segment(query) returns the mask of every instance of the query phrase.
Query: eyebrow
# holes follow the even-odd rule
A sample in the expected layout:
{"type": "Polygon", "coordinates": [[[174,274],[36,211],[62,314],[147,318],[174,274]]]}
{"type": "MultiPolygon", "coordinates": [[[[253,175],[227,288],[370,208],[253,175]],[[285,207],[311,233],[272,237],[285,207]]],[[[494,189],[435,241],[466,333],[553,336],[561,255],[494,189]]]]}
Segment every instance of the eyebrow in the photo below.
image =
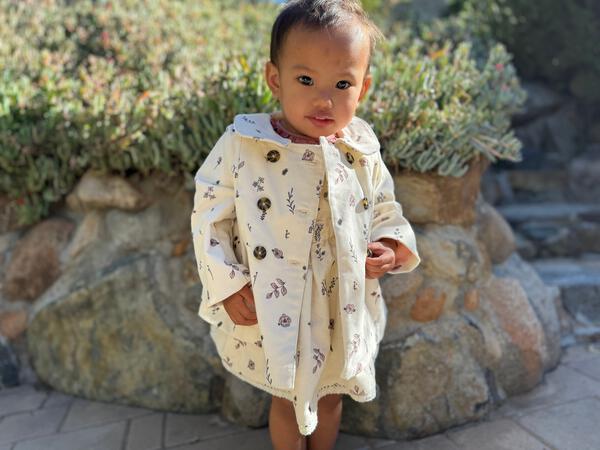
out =
{"type": "MultiPolygon", "coordinates": [[[[310,72],[314,72],[314,70],[306,66],[299,64],[292,66],[293,71],[294,70],[305,70],[310,72]]],[[[339,74],[337,75],[342,76],[346,76],[352,78],[355,76],[351,73],[347,71],[339,74]]]]}
{"type": "Polygon", "coordinates": [[[300,64],[297,64],[293,66],[292,69],[297,70],[299,70],[297,69],[311,71],[313,70],[308,67],[300,64]]]}

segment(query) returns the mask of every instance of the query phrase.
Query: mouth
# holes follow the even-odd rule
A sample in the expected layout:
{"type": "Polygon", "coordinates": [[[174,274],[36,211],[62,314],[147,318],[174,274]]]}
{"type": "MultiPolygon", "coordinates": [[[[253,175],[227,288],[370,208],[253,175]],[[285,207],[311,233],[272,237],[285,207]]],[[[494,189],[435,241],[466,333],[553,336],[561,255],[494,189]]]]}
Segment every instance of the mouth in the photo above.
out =
{"type": "Polygon", "coordinates": [[[321,127],[327,126],[332,124],[335,121],[330,116],[322,115],[315,115],[306,117],[315,125],[321,127]]]}

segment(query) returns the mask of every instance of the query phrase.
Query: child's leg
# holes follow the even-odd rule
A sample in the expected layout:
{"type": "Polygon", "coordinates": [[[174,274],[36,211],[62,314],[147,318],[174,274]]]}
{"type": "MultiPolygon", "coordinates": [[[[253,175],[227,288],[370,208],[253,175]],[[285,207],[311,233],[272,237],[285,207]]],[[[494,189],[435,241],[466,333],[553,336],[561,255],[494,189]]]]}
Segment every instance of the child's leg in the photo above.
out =
{"type": "Polygon", "coordinates": [[[300,434],[297,423],[293,404],[288,400],[274,396],[273,395],[269,415],[269,429],[272,443],[275,450],[306,450],[306,438],[300,434]]]}
{"type": "Polygon", "coordinates": [[[337,438],[342,415],[342,399],[340,394],[330,394],[319,399],[317,412],[318,422],[317,426],[314,432],[308,436],[308,450],[330,450],[334,448],[337,438]]]}

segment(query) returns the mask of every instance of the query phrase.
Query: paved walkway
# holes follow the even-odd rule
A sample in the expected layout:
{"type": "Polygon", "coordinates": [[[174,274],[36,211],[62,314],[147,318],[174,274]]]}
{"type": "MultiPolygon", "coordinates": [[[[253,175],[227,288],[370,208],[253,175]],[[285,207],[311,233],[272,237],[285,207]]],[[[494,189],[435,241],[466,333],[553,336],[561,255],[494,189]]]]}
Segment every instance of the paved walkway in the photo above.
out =
{"type": "MultiPolygon", "coordinates": [[[[227,423],[217,415],[190,415],[155,412],[151,410],[90,401],[53,391],[39,391],[28,385],[0,391],[0,450],[154,450],[163,449],[194,450],[271,450],[267,428],[254,430],[227,423]]],[[[600,450],[600,343],[571,347],[565,350],[559,367],[546,375],[543,383],[526,395],[511,398],[484,421],[459,427],[425,439],[401,442],[364,438],[341,433],[336,450],[459,450],[600,450]]]]}

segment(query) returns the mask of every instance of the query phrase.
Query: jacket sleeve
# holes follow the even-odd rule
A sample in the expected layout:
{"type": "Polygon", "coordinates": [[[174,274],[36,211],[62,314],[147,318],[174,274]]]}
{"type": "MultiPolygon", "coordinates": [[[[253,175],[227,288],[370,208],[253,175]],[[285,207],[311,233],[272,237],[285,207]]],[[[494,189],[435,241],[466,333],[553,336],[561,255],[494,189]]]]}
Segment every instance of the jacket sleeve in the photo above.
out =
{"type": "Polygon", "coordinates": [[[203,288],[202,301],[209,303],[204,306],[212,306],[220,302],[239,290],[250,281],[249,269],[237,261],[232,245],[233,225],[235,214],[235,188],[234,184],[238,152],[231,124],[217,142],[195,175],[195,189],[193,210],[191,216],[191,229],[193,244],[199,275],[203,288]]]}
{"type": "Polygon", "coordinates": [[[420,264],[420,258],[417,250],[415,233],[407,220],[403,215],[401,205],[395,199],[393,179],[380,154],[379,154],[373,176],[374,180],[374,206],[373,219],[371,231],[371,240],[376,241],[383,238],[391,238],[402,244],[409,249],[412,254],[410,258],[404,263],[393,268],[387,273],[396,274],[410,272],[420,264]]]}

